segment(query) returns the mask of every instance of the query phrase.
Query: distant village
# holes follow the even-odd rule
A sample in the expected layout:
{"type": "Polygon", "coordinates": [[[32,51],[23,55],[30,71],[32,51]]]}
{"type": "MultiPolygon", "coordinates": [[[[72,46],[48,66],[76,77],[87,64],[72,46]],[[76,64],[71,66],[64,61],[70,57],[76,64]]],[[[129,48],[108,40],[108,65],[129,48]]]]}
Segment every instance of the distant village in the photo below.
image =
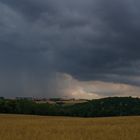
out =
{"type": "MultiPolygon", "coordinates": [[[[37,97],[16,97],[14,98],[8,98],[11,100],[29,100],[35,102],[39,104],[39,103],[43,103],[56,104],[72,104],[83,103],[88,101],[90,100],[84,99],[67,98],[63,97],[65,98],[43,98],[39,97],[41,98],[37,97]]],[[[0,97],[2,99],[4,99],[4,97],[0,97]]]]}

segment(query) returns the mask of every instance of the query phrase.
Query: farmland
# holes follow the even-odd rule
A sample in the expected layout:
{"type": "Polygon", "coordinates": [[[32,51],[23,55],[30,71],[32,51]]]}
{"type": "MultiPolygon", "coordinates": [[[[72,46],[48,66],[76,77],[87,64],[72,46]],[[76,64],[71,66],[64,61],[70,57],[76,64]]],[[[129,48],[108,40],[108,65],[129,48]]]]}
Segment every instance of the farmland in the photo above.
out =
{"type": "Polygon", "coordinates": [[[95,118],[85,118],[63,117],[52,117],[40,116],[18,115],[0,115],[0,140],[139,140],[140,138],[140,117],[121,117],[95,118]]]}

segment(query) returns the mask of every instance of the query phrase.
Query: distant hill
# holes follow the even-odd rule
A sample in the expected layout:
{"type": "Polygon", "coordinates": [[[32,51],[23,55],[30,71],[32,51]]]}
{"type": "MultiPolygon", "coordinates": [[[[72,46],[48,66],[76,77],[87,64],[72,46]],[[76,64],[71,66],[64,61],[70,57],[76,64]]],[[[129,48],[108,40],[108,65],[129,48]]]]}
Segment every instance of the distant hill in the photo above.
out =
{"type": "Polygon", "coordinates": [[[139,98],[125,97],[108,97],[110,98],[106,98],[94,100],[84,103],[80,104],[76,104],[70,107],[68,107],[67,112],[71,112],[74,116],[93,117],[97,117],[114,116],[127,116],[136,115],[140,115],[140,100],[139,98]]]}
{"type": "Polygon", "coordinates": [[[30,100],[22,99],[13,100],[0,98],[0,113],[5,113],[20,114],[24,114],[43,115],[62,116],[68,116],[87,117],[100,117],[119,116],[133,116],[140,115],[140,100],[139,98],[125,97],[110,97],[108,98],[99,99],[88,101],[83,103],[79,103],[70,105],[60,104],[62,103],[55,104],[43,103],[39,103],[39,104],[30,100]]]}

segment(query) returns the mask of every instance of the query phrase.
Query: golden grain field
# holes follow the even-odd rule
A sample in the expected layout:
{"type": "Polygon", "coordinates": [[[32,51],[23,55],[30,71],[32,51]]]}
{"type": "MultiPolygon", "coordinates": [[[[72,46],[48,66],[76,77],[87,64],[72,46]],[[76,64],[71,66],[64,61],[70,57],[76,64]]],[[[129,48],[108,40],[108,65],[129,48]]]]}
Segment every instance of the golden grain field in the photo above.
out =
{"type": "Polygon", "coordinates": [[[124,117],[104,118],[81,118],[59,117],[49,117],[33,116],[11,115],[0,115],[0,140],[140,140],[140,117],[124,117]]]}

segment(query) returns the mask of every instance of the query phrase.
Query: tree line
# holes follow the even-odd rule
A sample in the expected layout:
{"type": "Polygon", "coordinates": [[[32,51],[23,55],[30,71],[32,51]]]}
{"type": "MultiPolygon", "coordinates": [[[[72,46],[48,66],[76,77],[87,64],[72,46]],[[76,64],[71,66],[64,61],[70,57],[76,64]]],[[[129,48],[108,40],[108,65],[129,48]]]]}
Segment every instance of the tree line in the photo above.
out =
{"type": "Polygon", "coordinates": [[[59,104],[39,103],[35,103],[34,101],[25,99],[12,100],[8,99],[0,98],[0,113],[17,114],[22,114],[41,115],[60,116],[67,116],[86,117],[100,117],[119,116],[127,116],[140,115],[140,100],[139,98],[125,97],[111,97],[107,98],[99,99],[89,101],[84,103],[80,103],[71,105],[59,104]]]}

